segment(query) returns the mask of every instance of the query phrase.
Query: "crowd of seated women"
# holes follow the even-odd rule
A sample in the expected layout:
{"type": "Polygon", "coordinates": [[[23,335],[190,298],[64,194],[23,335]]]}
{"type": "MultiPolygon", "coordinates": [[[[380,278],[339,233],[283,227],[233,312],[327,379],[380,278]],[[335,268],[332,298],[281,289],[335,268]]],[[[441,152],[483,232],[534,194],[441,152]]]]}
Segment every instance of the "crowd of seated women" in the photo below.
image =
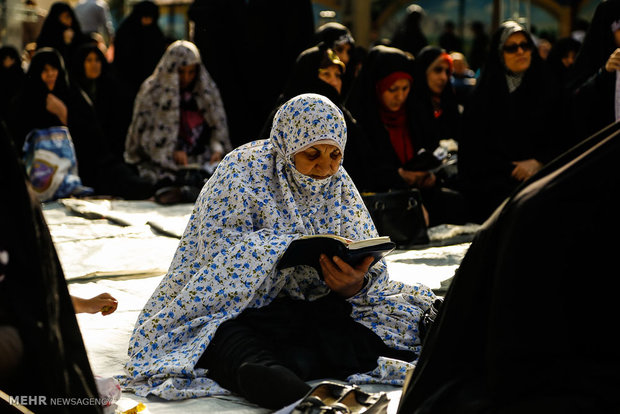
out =
{"type": "MultiPolygon", "coordinates": [[[[356,45],[349,28],[333,21],[317,28],[287,72],[285,63],[280,70],[285,81],[275,102],[266,97],[262,105],[271,111],[253,137],[231,135],[242,117],[228,102],[234,88],[227,85],[222,93],[207,67],[219,74],[227,61],[205,62],[200,52],[206,45],[166,39],[157,23],[159,13],[155,4],[147,0],[135,4],[132,11],[120,24],[110,49],[97,37],[83,33],[71,5],[57,1],[51,7],[40,32],[34,57],[23,65],[15,47],[3,46],[0,79],[3,94],[0,113],[19,151],[31,130],[59,125],[68,126],[75,148],[81,180],[98,194],[133,199],[153,198],[161,203],[192,202],[219,161],[236,146],[268,135],[274,113],[283,102],[301,93],[317,93],[327,97],[344,112],[349,135],[344,166],[361,193],[416,188],[420,190],[429,224],[481,222],[519,185],[556,156],[611,119],[598,119],[595,126],[587,125],[583,115],[594,100],[590,78],[606,62],[579,66],[579,77],[571,71],[580,42],[569,38],[559,40],[545,62],[536,50],[537,39],[517,22],[504,22],[491,39],[484,67],[476,73],[468,70],[464,54],[430,45],[419,27],[414,31],[419,38],[414,53],[403,44],[404,28],[397,30],[393,42],[385,40],[367,50],[356,45]],[[442,174],[441,166],[457,159],[458,173],[442,174]]],[[[411,25],[425,16],[420,7],[411,9],[405,23],[411,25]]],[[[612,52],[603,51],[599,61],[612,52]]],[[[597,118],[606,112],[597,111],[597,118]]]]}

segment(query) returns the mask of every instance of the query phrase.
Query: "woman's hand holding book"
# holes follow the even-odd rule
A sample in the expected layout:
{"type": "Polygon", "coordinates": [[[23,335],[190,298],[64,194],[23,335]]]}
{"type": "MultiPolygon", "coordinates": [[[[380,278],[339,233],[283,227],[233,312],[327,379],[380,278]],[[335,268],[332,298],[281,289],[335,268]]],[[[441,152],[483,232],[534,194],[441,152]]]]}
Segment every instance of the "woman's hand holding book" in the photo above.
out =
{"type": "Polygon", "coordinates": [[[364,287],[365,276],[374,260],[372,256],[366,257],[361,263],[354,267],[351,266],[337,256],[334,256],[331,260],[326,254],[321,254],[320,259],[320,264],[323,277],[326,284],[331,290],[346,298],[352,297],[364,287]]]}

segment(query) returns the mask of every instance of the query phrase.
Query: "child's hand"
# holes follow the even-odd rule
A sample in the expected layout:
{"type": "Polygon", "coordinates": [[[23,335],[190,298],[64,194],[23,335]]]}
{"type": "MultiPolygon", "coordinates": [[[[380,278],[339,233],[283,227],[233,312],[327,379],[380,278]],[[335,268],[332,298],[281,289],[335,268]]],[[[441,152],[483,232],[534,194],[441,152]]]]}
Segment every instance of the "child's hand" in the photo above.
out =
{"type": "Polygon", "coordinates": [[[76,313],[96,313],[101,312],[103,316],[109,315],[115,311],[118,303],[116,299],[106,292],[89,299],[85,299],[72,296],[73,305],[76,313]]]}

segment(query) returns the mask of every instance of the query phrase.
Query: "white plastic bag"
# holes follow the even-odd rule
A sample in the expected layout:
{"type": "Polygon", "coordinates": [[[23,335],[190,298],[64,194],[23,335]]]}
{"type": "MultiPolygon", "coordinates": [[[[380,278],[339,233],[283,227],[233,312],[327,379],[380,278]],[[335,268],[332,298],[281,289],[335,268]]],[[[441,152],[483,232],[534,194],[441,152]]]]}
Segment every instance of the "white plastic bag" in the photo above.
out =
{"type": "Polygon", "coordinates": [[[82,186],[81,180],[78,174],[77,161],[73,144],[68,128],[63,126],[57,126],[48,128],[32,130],[25,139],[23,150],[26,169],[32,187],[40,201],[47,201],[67,197],[71,195],[86,195],[94,193],[91,188],[82,186]]]}

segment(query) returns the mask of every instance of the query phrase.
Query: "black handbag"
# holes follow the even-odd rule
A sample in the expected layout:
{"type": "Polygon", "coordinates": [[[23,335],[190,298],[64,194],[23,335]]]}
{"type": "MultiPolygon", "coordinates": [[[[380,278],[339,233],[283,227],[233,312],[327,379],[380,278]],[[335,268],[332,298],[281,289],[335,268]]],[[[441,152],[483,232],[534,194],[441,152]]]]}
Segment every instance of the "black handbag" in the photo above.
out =
{"type": "Polygon", "coordinates": [[[415,245],[428,244],[429,240],[426,223],[424,218],[421,195],[419,189],[406,189],[377,193],[362,193],[362,197],[380,236],[389,236],[398,248],[407,248],[415,245]]]}

